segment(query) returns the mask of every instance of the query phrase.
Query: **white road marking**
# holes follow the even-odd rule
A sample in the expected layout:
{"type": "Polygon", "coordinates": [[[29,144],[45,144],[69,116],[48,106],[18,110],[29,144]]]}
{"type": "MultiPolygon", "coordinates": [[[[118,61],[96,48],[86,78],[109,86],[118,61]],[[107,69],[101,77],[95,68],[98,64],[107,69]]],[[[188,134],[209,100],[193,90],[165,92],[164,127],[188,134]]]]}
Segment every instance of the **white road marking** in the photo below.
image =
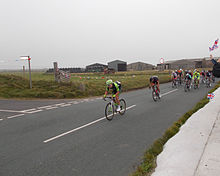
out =
{"type": "Polygon", "coordinates": [[[161,94],[161,97],[171,93],[177,91],[179,89],[174,89],[174,90],[167,92],[163,94],[161,94]]]}
{"type": "MultiPolygon", "coordinates": [[[[47,143],[61,137],[74,132],[86,127],[96,123],[102,120],[106,119],[106,117],[103,117],[101,118],[89,123],[74,129],[61,134],[57,136],[51,138],[44,141],[42,142],[47,143]]],[[[137,105],[133,105],[131,106],[126,108],[126,110],[130,109],[136,106],[137,105]]]]}
{"type": "Polygon", "coordinates": [[[21,111],[9,110],[4,110],[0,109],[1,112],[9,112],[22,113],[21,111]]]}
{"type": "Polygon", "coordinates": [[[33,108],[31,109],[23,110],[20,112],[26,113],[27,112],[28,113],[30,111],[35,111],[36,109],[37,108],[33,108]]]}
{"type": "Polygon", "coordinates": [[[3,119],[0,119],[1,122],[3,119]]]}
{"type": "Polygon", "coordinates": [[[17,114],[19,115],[13,115],[15,116],[6,117],[9,119],[22,116],[26,114],[17,114]]]}
{"type": "Polygon", "coordinates": [[[54,106],[56,107],[50,107],[46,108],[46,110],[55,109],[59,107],[54,106]]]}
{"type": "Polygon", "coordinates": [[[50,105],[46,106],[38,107],[38,109],[44,109],[52,107],[53,106],[50,105]]]}
{"type": "Polygon", "coordinates": [[[61,105],[60,107],[64,107],[72,105],[70,104],[63,104],[65,105],[61,105]]]}
{"type": "Polygon", "coordinates": [[[40,112],[44,110],[39,109],[41,110],[32,111],[27,113],[31,113],[29,114],[40,112]]]}
{"type": "Polygon", "coordinates": [[[61,104],[56,104],[52,106],[58,106],[66,104],[64,103],[59,103],[61,104]]]}

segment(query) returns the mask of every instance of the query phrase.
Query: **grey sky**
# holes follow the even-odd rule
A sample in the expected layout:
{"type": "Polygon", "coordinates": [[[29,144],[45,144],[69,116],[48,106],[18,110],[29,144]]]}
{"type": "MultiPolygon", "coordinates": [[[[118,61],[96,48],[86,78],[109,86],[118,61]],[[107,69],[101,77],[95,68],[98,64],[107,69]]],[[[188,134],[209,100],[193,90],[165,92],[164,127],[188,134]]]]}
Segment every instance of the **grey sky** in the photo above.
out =
{"type": "MultiPolygon", "coordinates": [[[[57,60],[59,67],[82,67],[96,62],[104,64],[115,59],[125,60],[129,63],[139,61],[155,64],[159,63],[161,56],[166,60],[170,60],[184,58],[193,58],[209,56],[208,47],[212,45],[215,39],[220,38],[220,0],[0,0],[0,69],[7,68],[21,68],[23,64],[28,65],[23,61],[15,61],[22,55],[30,55],[32,58],[32,68],[39,68],[52,67],[52,62],[57,60]]],[[[220,56],[220,48],[213,52],[213,56],[220,56]]]]}

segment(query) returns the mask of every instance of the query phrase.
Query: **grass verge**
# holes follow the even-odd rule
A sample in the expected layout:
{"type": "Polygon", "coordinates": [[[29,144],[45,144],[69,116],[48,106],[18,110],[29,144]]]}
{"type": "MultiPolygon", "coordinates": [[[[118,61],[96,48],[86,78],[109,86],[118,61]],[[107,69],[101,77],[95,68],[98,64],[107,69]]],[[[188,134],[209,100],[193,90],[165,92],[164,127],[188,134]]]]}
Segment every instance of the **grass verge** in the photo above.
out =
{"type": "MultiPolygon", "coordinates": [[[[177,133],[179,132],[181,126],[189,119],[191,115],[206,105],[209,101],[207,98],[208,97],[205,97],[197,103],[193,108],[186,113],[177,121],[169,128],[167,129],[161,138],[157,139],[145,153],[143,157],[143,161],[142,162],[137,168],[135,172],[130,175],[132,176],[150,176],[156,167],[156,159],[159,154],[163,151],[163,147],[167,141],[171,138],[177,133]]],[[[218,82],[218,83],[214,88],[209,91],[209,93],[214,92],[216,89],[220,87],[220,82],[218,82]]]]}
{"type": "MultiPolygon", "coordinates": [[[[119,80],[122,84],[122,91],[124,92],[137,89],[143,88],[147,86],[149,81],[150,74],[141,72],[130,75],[127,73],[121,74],[120,76],[117,74],[106,77],[100,78],[100,75],[96,74],[92,74],[84,79],[80,79],[79,77],[72,77],[72,80],[68,83],[55,83],[53,79],[53,75],[38,74],[36,73],[34,78],[32,82],[32,89],[29,89],[29,83],[28,79],[23,78],[20,76],[12,74],[0,74],[0,97],[5,98],[49,98],[53,99],[62,98],[78,98],[95,96],[99,96],[104,94],[105,90],[105,86],[106,79],[113,79],[113,81],[119,80]],[[100,79],[96,78],[99,76],[100,79]]],[[[163,72],[159,73],[158,71],[158,75],[161,83],[170,82],[170,77],[169,73],[163,72]]]]}

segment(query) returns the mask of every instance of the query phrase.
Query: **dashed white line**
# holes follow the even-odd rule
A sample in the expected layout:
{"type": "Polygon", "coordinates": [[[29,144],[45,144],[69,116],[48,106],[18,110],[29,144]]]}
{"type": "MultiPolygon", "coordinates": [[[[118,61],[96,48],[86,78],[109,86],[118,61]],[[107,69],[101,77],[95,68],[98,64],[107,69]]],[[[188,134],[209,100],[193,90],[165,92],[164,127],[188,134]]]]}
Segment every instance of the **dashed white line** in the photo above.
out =
{"type": "Polygon", "coordinates": [[[3,119],[0,119],[1,122],[3,119]]]}
{"type": "Polygon", "coordinates": [[[0,109],[1,112],[9,112],[22,113],[21,111],[11,110],[2,110],[0,109]]]}
{"type": "Polygon", "coordinates": [[[58,106],[63,105],[66,103],[62,103],[58,104],[53,105],[55,106],[58,106]]]}
{"type": "MultiPolygon", "coordinates": [[[[96,123],[102,120],[106,119],[106,117],[103,117],[101,118],[89,123],[74,129],[61,134],[51,138],[44,141],[42,142],[47,143],[61,137],[74,132],[86,127],[96,123]]],[[[137,105],[133,105],[131,106],[126,108],[126,110],[130,109],[136,106],[137,105]]]]}
{"type": "Polygon", "coordinates": [[[54,106],[56,107],[50,107],[46,108],[46,110],[55,109],[59,107],[54,106]]]}
{"type": "Polygon", "coordinates": [[[40,112],[44,110],[39,109],[41,110],[32,111],[27,113],[31,113],[29,114],[40,112]]]}
{"type": "Polygon", "coordinates": [[[30,111],[35,111],[37,109],[35,108],[31,108],[33,109],[22,110],[21,112],[27,113],[26,112],[28,113],[30,111]]]}
{"type": "Polygon", "coordinates": [[[59,106],[61,107],[72,106],[70,105],[72,104],[65,104],[63,105],[59,106]]]}
{"type": "Polygon", "coordinates": [[[177,91],[179,89],[174,89],[174,90],[167,92],[163,94],[161,94],[161,97],[171,93],[177,91]]]}
{"type": "Polygon", "coordinates": [[[46,106],[38,107],[38,109],[44,109],[52,107],[53,106],[50,105],[46,106]]]}
{"type": "Polygon", "coordinates": [[[17,114],[19,115],[13,115],[15,116],[6,117],[9,119],[22,116],[26,114],[17,114]]]}

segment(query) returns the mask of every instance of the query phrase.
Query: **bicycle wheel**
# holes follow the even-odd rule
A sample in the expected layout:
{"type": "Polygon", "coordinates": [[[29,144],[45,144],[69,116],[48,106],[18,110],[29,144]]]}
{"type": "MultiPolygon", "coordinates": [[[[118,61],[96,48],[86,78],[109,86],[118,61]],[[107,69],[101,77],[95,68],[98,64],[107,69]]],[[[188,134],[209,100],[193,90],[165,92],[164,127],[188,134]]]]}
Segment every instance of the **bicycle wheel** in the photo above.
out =
{"type": "Polygon", "coordinates": [[[207,82],[207,88],[211,87],[211,83],[209,79],[207,82]]]}
{"type": "Polygon", "coordinates": [[[184,90],[186,93],[188,89],[187,84],[185,84],[184,89],[184,90]]]}
{"type": "Polygon", "coordinates": [[[126,103],[124,99],[120,99],[120,110],[119,114],[121,115],[125,115],[124,114],[126,110],[126,103]]]}
{"type": "Polygon", "coordinates": [[[174,81],[172,81],[172,88],[174,88],[174,81]]]}
{"type": "Polygon", "coordinates": [[[113,119],[114,113],[114,106],[110,103],[109,102],[106,106],[105,111],[105,115],[107,120],[111,121],[113,119]]]}
{"type": "Polygon", "coordinates": [[[154,101],[157,101],[157,96],[155,91],[153,89],[152,94],[152,96],[154,101]]]}

